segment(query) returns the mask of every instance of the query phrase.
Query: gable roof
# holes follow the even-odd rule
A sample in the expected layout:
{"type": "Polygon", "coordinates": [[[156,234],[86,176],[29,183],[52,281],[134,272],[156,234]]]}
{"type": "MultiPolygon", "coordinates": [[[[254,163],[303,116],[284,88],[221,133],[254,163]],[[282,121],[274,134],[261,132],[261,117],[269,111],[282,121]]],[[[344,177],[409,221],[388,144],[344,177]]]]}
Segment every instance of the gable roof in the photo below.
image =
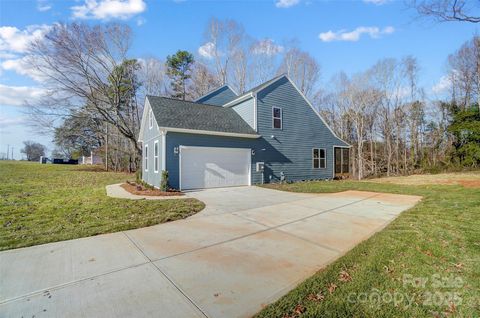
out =
{"type": "Polygon", "coordinates": [[[204,103],[211,104],[219,106],[223,106],[226,103],[230,102],[238,97],[237,93],[229,86],[226,84],[211,91],[195,100],[195,102],[200,103],[204,103]]]}
{"type": "Polygon", "coordinates": [[[233,109],[221,107],[214,105],[204,104],[174,99],[170,98],[147,95],[147,98],[157,123],[160,128],[172,128],[231,134],[251,135],[254,138],[257,134],[233,109]]]}
{"type": "Polygon", "coordinates": [[[257,93],[268,87],[281,79],[285,78],[290,83],[306,102],[310,107],[335,138],[336,138],[345,145],[337,145],[339,146],[344,146],[352,147],[350,145],[335,134],[335,133],[312,104],[309,100],[296,85],[288,76],[287,74],[282,74],[273,78],[251,89],[230,102],[224,105],[224,107],[229,107],[235,105],[240,102],[246,99],[254,97],[257,93]]]}
{"type": "Polygon", "coordinates": [[[263,89],[264,88],[269,86],[278,80],[284,77],[288,77],[287,76],[286,74],[282,74],[280,75],[275,77],[267,81],[252,88],[244,93],[244,95],[251,93],[255,93],[263,89]]]}
{"type": "Polygon", "coordinates": [[[284,77],[285,77],[289,78],[284,74],[282,74],[267,81],[247,91],[241,95],[229,102],[222,106],[227,107],[232,106],[249,98],[253,97],[256,93],[269,86],[280,79],[284,77]]]}

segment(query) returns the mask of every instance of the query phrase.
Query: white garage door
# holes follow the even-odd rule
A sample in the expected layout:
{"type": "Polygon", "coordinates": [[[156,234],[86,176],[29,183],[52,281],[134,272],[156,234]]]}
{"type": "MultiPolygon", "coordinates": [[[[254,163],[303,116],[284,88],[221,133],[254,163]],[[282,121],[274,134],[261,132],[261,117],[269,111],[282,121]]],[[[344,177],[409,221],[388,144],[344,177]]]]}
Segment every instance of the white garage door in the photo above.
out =
{"type": "Polygon", "coordinates": [[[250,185],[250,173],[251,153],[251,149],[231,148],[196,147],[180,146],[180,189],[194,189],[250,185]]]}

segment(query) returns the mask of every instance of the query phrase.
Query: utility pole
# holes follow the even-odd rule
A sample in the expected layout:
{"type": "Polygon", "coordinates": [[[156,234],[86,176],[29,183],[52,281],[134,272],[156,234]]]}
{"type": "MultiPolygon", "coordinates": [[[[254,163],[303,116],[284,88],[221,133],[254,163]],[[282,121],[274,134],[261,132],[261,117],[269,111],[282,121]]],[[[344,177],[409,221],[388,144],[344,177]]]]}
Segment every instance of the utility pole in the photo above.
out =
{"type": "Polygon", "coordinates": [[[7,160],[9,160],[9,144],[7,144],[7,160]]]}
{"type": "Polygon", "coordinates": [[[106,129],[105,146],[105,170],[108,171],[108,123],[106,123],[106,129]]]}
{"type": "Polygon", "coordinates": [[[14,155],[13,154],[14,148],[12,145],[11,152],[11,160],[14,160],[14,155]]]}

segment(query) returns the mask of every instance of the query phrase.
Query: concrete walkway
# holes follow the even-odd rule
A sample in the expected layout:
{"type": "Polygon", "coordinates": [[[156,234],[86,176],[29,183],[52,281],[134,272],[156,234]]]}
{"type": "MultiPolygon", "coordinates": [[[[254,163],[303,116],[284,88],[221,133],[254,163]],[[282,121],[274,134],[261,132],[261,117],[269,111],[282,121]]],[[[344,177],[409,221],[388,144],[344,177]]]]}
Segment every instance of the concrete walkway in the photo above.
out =
{"type": "Polygon", "coordinates": [[[183,195],[167,196],[156,196],[136,195],[129,192],[120,186],[124,183],[118,183],[120,184],[116,184],[108,185],[106,187],[106,194],[111,197],[116,198],[136,200],[159,200],[178,199],[182,199],[187,198],[187,197],[183,195]]]}
{"type": "Polygon", "coordinates": [[[389,223],[401,212],[417,203],[420,197],[350,191],[334,194],[295,194],[254,187],[206,190],[187,194],[206,202],[207,208],[191,218],[140,229],[7,251],[0,253],[0,316],[9,317],[248,317],[259,311],[263,305],[276,300],[302,281],[389,223]]]}

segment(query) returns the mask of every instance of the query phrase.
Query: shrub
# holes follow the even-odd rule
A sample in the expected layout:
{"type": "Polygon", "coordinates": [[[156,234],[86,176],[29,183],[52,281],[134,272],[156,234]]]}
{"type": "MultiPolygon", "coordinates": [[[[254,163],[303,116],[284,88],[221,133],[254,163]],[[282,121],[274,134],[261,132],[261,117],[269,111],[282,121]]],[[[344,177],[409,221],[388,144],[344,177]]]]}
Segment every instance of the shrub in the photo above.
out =
{"type": "Polygon", "coordinates": [[[141,170],[137,170],[135,173],[136,183],[140,183],[142,181],[141,178],[141,170]]]}
{"type": "Polygon", "coordinates": [[[164,170],[162,170],[162,174],[161,178],[160,189],[162,191],[167,191],[169,187],[168,184],[168,171],[164,170]]]}

